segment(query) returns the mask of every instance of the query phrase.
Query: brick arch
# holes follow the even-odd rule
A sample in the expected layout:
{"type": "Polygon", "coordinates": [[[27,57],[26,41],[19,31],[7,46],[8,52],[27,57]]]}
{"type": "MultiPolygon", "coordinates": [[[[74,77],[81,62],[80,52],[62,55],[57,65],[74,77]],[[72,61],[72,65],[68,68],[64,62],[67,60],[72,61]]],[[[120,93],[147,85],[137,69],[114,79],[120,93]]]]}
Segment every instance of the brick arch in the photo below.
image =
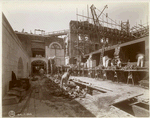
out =
{"type": "Polygon", "coordinates": [[[20,57],[18,61],[18,78],[24,77],[23,76],[24,73],[23,72],[24,67],[23,66],[23,61],[21,57],[20,57]]]}
{"type": "Polygon", "coordinates": [[[38,60],[44,61],[47,65],[48,61],[47,63],[48,60],[45,58],[31,58],[31,63],[35,61],[40,61],[38,60]]]}
{"type": "Polygon", "coordinates": [[[55,44],[59,45],[60,49],[62,49],[62,47],[60,43],[56,42],[52,42],[49,46],[49,48],[53,48],[51,47],[55,44]]]}
{"type": "Polygon", "coordinates": [[[43,64],[47,64],[46,61],[42,60],[35,60],[31,62],[31,65],[36,64],[34,65],[38,64],[36,65],[40,64],[38,65],[43,64]]]}

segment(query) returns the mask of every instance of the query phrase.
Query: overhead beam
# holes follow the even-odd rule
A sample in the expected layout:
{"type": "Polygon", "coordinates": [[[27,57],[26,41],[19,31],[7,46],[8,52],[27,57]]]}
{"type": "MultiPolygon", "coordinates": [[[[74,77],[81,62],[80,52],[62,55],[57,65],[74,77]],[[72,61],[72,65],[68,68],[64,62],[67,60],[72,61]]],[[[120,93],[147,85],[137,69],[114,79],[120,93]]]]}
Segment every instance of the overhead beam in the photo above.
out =
{"type": "MultiPolygon", "coordinates": [[[[149,40],[149,39],[148,35],[147,37],[145,37],[131,41],[124,43],[123,43],[118,46],[122,47],[130,45],[144,41],[149,40]]],[[[100,49],[98,50],[88,54],[85,54],[84,57],[95,54],[103,52],[102,51],[102,49],[100,49]]],[[[108,48],[107,46],[105,49],[105,51],[107,51],[115,49],[118,45],[114,45],[108,48]]]]}

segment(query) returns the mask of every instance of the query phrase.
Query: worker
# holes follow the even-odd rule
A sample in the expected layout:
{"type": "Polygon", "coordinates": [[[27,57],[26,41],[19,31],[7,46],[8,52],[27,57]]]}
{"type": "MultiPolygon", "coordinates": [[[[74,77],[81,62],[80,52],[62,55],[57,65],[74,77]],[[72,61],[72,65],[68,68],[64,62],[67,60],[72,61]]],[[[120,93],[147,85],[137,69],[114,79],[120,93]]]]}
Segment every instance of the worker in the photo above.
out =
{"type": "Polygon", "coordinates": [[[137,56],[137,66],[140,67],[138,66],[143,67],[144,59],[144,54],[138,53],[140,54],[137,54],[136,58],[137,56]]]}
{"type": "Polygon", "coordinates": [[[72,71],[71,72],[71,68],[70,68],[66,70],[68,71],[66,72],[62,75],[62,76],[60,84],[60,88],[63,88],[64,84],[67,85],[68,83],[69,78],[72,71]]]}
{"type": "Polygon", "coordinates": [[[118,81],[117,73],[118,72],[114,71],[114,76],[113,80],[114,82],[117,78],[117,83],[118,81]]]}
{"type": "Polygon", "coordinates": [[[107,68],[111,59],[110,58],[106,58],[105,65],[106,69],[107,68]]]}
{"type": "Polygon", "coordinates": [[[86,64],[87,62],[87,68],[90,68],[91,66],[91,64],[90,64],[92,60],[92,55],[90,55],[89,58],[88,57],[86,64]]]}
{"type": "Polygon", "coordinates": [[[121,59],[118,59],[117,62],[117,67],[121,68],[121,59]]]}
{"type": "Polygon", "coordinates": [[[114,66],[114,59],[112,59],[111,62],[111,66],[114,66]]]}
{"type": "Polygon", "coordinates": [[[39,71],[41,76],[45,75],[44,74],[44,69],[42,67],[39,71]]]}
{"type": "Polygon", "coordinates": [[[109,59],[108,56],[104,56],[103,59],[103,66],[106,67],[107,65],[106,66],[106,61],[109,59]]]}
{"type": "Polygon", "coordinates": [[[106,71],[104,70],[102,71],[103,75],[103,80],[107,80],[107,78],[106,71]]]}
{"type": "Polygon", "coordinates": [[[50,72],[53,76],[54,72],[56,72],[55,69],[55,60],[56,56],[52,56],[54,57],[50,57],[47,59],[51,61],[49,61],[50,63],[50,72]]]}

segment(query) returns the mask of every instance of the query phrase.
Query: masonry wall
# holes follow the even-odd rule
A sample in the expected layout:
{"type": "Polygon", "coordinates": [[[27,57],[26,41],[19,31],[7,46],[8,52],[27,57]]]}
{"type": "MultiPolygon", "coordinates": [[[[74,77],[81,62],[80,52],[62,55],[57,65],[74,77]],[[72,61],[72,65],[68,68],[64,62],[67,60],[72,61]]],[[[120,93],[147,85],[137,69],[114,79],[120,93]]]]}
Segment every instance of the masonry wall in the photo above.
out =
{"type": "Polygon", "coordinates": [[[23,48],[22,44],[16,35],[6,18],[3,13],[2,18],[2,95],[4,96],[8,90],[9,86],[9,82],[12,78],[12,72],[13,70],[17,77],[28,77],[31,71],[30,60],[30,59],[27,53],[23,48]]]}
{"type": "MultiPolygon", "coordinates": [[[[82,43],[78,43],[78,38],[79,40],[78,34],[73,32],[70,32],[69,35],[69,45],[68,43],[69,47],[69,57],[71,58],[72,57],[76,57],[77,55],[81,55],[81,52],[77,50],[78,49],[74,47],[78,45],[79,46],[79,50],[80,49],[86,54],[91,53],[89,52],[94,52],[95,50],[95,44],[97,44],[97,43],[93,41],[93,42],[90,43],[90,41],[84,41],[86,42],[83,41],[82,43]]],[[[96,39],[92,39],[90,40],[95,40],[96,42],[96,39]]],[[[81,36],[84,36],[82,33],[81,36]]]]}
{"type": "Polygon", "coordinates": [[[32,56],[31,45],[32,47],[31,43],[31,39],[30,41],[31,37],[32,36],[27,35],[23,35],[16,32],[15,32],[19,39],[23,45],[24,48],[27,52],[30,57],[32,56]]]}
{"type": "Polygon", "coordinates": [[[64,46],[64,40],[60,38],[54,37],[47,37],[45,40],[45,50],[46,58],[51,57],[57,56],[56,57],[55,59],[56,65],[65,65],[65,61],[64,46]],[[59,45],[60,45],[61,49],[51,49],[50,46],[52,44],[55,43],[59,45]]]}
{"type": "Polygon", "coordinates": [[[62,49],[51,49],[50,47],[46,46],[45,45],[46,57],[46,58],[51,57],[52,57],[56,56],[55,61],[56,61],[56,65],[65,65],[65,55],[64,57],[65,53],[64,55],[64,49],[60,48],[62,49]]]}

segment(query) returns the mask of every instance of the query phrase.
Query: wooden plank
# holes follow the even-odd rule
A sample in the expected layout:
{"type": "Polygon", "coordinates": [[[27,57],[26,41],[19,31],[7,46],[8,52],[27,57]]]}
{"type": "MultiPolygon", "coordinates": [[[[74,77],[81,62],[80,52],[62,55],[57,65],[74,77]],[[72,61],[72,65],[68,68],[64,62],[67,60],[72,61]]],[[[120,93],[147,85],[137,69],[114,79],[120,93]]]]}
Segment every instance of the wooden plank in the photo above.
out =
{"type": "Polygon", "coordinates": [[[124,43],[120,44],[120,48],[121,47],[133,44],[141,42],[146,40],[150,38],[149,37],[150,36],[145,37],[131,41],[124,43]]]}
{"type": "Polygon", "coordinates": [[[77,84],[84,85],[85,86],[93,89],[93,90],[106,91],[111,91],[111,92],[113,91],[105,88],[104,88],[96,86],[91,86],[87,84],[75,81],[73,81],[77,84]]]}
{"type": "MultiPolygon", "coordinates": [[[[89,69],[89,70],[86,70],[86,71],[102,71],[102,70],[105,70],[105,71],[125,71],[126,72],[126,71],[149,72],[149,70],[134,70],[133,68],[132,70],[123,70],[123,69],[89,69]]],[[[83,71],[83,70],[75,70],[75,71],[83,71]]],[[[84,71],[85,71],[85,70],[84,71]]]]}
{"type": "Polygon", "coordinates": [[[133,72],[150,72],[147,70],[123,70],[126,72],[132,71],[133,72]]]}
{"type": "MultiPolygon", "coordinates": [[[[124,43],[123,43],[118,46],[123,47],[129,45],[130,45],[144,41],[149,39],[148,35],[147,37],[142,38],[134,40],[124,43]]],[[[97,51],[95,51],[88,54],[85,54],[84,57],[95,54],[100,53],[101,53],[102,50],[100,49],[97,51]]],[[[115,49],[118,45],[112,45],[114,46],[110,46],[110,47],[105,49],[105,51],[107,51],[115,49]]]]}

